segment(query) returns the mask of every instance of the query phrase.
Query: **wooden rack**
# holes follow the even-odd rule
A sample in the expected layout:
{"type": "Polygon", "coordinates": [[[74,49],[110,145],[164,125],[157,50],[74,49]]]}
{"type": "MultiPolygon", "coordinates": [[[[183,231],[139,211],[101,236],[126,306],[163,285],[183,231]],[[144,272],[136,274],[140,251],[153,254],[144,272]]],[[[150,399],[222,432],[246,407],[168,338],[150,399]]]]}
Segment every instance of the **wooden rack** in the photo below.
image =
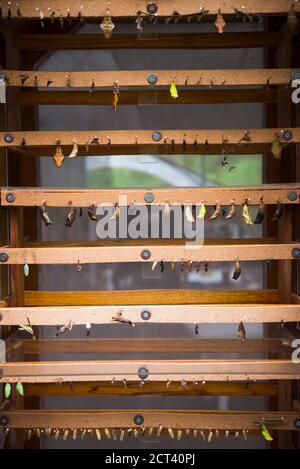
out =
{"type": "MultiPolygon", "coordinates": [[[[135,323],[151,324],[156,323],[192,323],[238,323],[242,321],[246,323],[255,323],[298,322],[300,318],[300,305],[295,304],[277,305],[255,305],[239,304],[237,305],[153,305],[129,306],[92,306],[70,307],[48,307],[4,308],[0,309],[0,325],[16,325],[24,323],[28,317],[32,325],[49,325],[66,324],[71,320],[76,325],[83,325],[87,323],[98,324],[114,324],[113,318],[118,311],[122,310],[124,317],[135,323]]],[[[114,323],[120,328],[120,324],[114,323]]]]}
{"type": "Polygon", "coordinates": [[[253,85],[289,85],[293,78],[293,73],[298,71],[291,69],[268,69],[264,70],[258,69],[235,70],[162,70],[106,71],[71,72],[47,71],[41,71],[37,72],[27,71],[3,70],[2,74],[5,78],[6,85],[17,87],[35,87],[62,88],[60,87],[77,88],[79,87],[90,88],[93,82],[93,88],[104,87],[111,87],[116,83],[121,87],[169,86],[173,79],[178,86],[209,86],[213,88],[220,86],[253,85]]]}
{"type": "MultiPolygon", "coordinates": [[[[66,2],[62,0],[53,0],[49,11],[49,3],[45,0],[34,0],[29,3],[25,0],[20,0],[18,3],[23,18],[34,18],[39,19],[39,11],[43,12],[45,18],[50,18],[52,13],[56,13],[57,19],[62,14],[65,18],[69,12],[71,17],[77,18],[80,11],[85,18],[91,18],[98,19],[104,16],[107,6],[106,4],[99,7],[97,0],[86,0],[83,8],[81,8],[82,2],[78,0],[74,0],[71,2],[66,2]]],[[[243,0],[242,5],[240,1],[223,0],[222,5],[222,14],[234,15],[236,8],[249,14],[270,15],[274,15],[287,14],[290,8],[290,4],[285,0],[269,0],[263,4],[258,0],[243,0]]],[[[198,0],[186,0],[183,4],[181,0],[173,0],[175,1],[162,3],[157,12],[158,16],[172,16],[174,11],[178,11],[182,15],[199,14],[202,10],[207,10],[210,15],[216,15],[220,8],[220,0],[202,0],[200,7],[198,0]]],[[[113,17],[136,17],[138,9],[145,13],[147,3],[142,0],[131,3],[124,3],[117,0],[111,0],[109,8],[113,17]]],[[[8,17],[8,0],[2,0],[3,17],[8,17]]],[[[11,12],[13,16],[17,16],[17,7],[11,4],[11,12]]],[[[295,12],[300,11],[300,6],[295,2],[295,12]]]]}
{"type": "Polygon", "coordinates": [[[141,410],[137,411],[131,410],[100,410],[68,411],[64,410],[42,411],[12,411],[8,410],[0,414],[0,421],[4,422],[5,428],[48,428],[55,429],[78,428],[132,428],[151,427],[156,429],[160,427],[165,428],[184,429],[188,428],[206,430],[216,429],[221,430],[252,430],[257,431],[261,422],[266,422],[271,430],[290,430],[297,429],[296,423],[300,417],[299,412],[268,412],[210,411],[162,410],[141,410]],[[137,415],[143,419],[136,419],[137,415]]]}
{"type": "Polygon", "coordinates": [[[222,360],[135,360],[75,361],[23,362],[1,363],[2,373],[0,377],[0,382],[22,382],[27,383],[52,382],[100,381],[110,381],[117,380],[137,381],[141,380],[158,381],[213,381],[270,380],[300,380],[300,364],[294,363],[291,359],[261,360],[247,359],[233,360],[226,359],[222,360]]]}
{"type": "Polygon", "coordinates": [[[45,202],[47,206],[64,207],[70,206],[71,202],[73,206],[84,207],[89,207],[92,202],[97,205],[106,203],[113,204],[117,201],[120,206],[126,205],[137,204],[162,205],[167,203],[171,205],[198,204],[202,202],[208,205],[215,205],[216,201],[223,205],[231,205],[232,202],[237,205],[243,205],[246,200],[248,205],[259,205],[262,199],[265,204],[276,204],[280,201],[283,204],[299,204],[300,198],[300,184],[292,184],[270,185],[266,185],[247,187],[228,187],[186,188],[160,189],[151,189],[149,192],[141,189],[114,189],[108,190],[104,189],[78,189],[24,188],[0,188],[1,202],[1,206],[42,206],[45,202]]]}
{"type": "Polygon", "coordinates": [[[132,145],[165,146],[171,152],[172,140],[182,148],[183,140],[186,140],[187,145],[193,145],[196,139],[203,144],[207,140],[209,144],[222,146],[222,136],[224,146],[227,139],[227,145],[234,145],[234,152],[241,143],[244,152],[245,147],[257,144],[271,144],[274,140],[276,133],[280,137],[283,144],[290,143],[300,143],[300,128],[288,129],[274,128],[272,129],[218,130],[151,130],[144,131],[138,130],[122,130],[62,131],[27,131],[9,132],[11,133],[0,132],[0,147],[22,147],[24,151],[27,146],[35,146],[44,147],[48,145],[55,146],[58,140],[61,146],[72,145],[75,138],[78,145],[89,145],[98,149],[103,145],[107,146],[122,145],[132,145]],[[252,141],[242,142],[243,138],[248,133],[252,141]],[[96,136],[99,143],[92,144],[96,136]],[[283,139],[285,135],[287,140],[283,139]]]}

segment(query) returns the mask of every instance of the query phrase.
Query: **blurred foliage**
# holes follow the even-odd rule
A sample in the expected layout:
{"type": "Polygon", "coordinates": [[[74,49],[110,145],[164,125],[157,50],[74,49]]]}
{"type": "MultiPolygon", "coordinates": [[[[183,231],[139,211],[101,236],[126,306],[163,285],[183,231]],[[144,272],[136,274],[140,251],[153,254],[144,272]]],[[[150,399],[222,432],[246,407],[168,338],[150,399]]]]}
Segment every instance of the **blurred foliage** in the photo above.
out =
{"type": "MultiPolygon", "coordinates": [[[[223,185],[227,186],[242,185],[257,185],[262,183],[262,165],[263,163],[261,155],[236,155],[228,157],[229,165],[221,166],[222,157],[218,155],[172,155],[160,157],[174,166],[177,166],[179,171],[181,167],[190,172],[197,175],[201,178],[209,185],[223,185]],[[234,166],[233,170],[229,172],[229,166],[234,166]]],[[[88,187],[99,188],[107,188],[111,187],[120,188],[149,188],[170,187],[171,185],[163,179],[163,173],[160,177],[143,172],[118,168],[107,168],[91,170],[87,172],[88,180],[88,187]]],[[[158,164],[158,173],[160,168],[158,164]]]]}

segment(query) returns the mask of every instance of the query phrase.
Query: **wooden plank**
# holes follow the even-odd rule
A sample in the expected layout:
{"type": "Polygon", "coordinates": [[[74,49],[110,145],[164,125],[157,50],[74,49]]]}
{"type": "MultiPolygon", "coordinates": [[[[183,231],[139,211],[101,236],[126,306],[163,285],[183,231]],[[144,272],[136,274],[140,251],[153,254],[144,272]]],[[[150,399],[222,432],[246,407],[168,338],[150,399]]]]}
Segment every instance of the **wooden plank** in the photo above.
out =
{"type": "MultiPolygon", "coordinates": [[[[128,156],[153,154],[156,155],[166,155],[171,156],[181,154],[190,155],[217,155],[222,153],[222,144],[209,144],[208,149],[203,142],[199,144],[197,149],[191,142],[187,143],[185,150],[183,150],[183,143],[179,140],[173,147],[169,138],[168,144],[154,145],[128,144],[113,144],[109,146],[105,144],[97,145],[90,145],[86,146],[82,143],[78,148],[78,157],[92,156],[113,155],[119,156],[128,155],[128,156]]],[[[24,148],[10,147],[12,153],[15,152],[16,156],[24,159],[36,157],[47,157],[52,156],[55,152],[54,140],[51,145],[27,146],[24,148]]],[[[253,156],[271,154],[271,143],[260,144],[250,143],[246,145],[231,145],[229,152],[230,155],[255,155],[253,156]]],[[[67,155],[71,152],[73,144],[71,143],[64,145],[64,154],[67,155]]],[[[73,131],[73,138],[76,138],[77,131],[73,131]]],[[[195,131],[194,140],[196,135],[195,131]]]]}
{"type": "MultiPolygon", "coordinates": [[[[245,323],[279,322],[283,321],[287,322],[300,321],[300,305],[253,305],[249,304],[223,305],[150,305],[145,304],[140,306],[121,306],[124,318],[136,323],[150,324],[155,323],[185,323],[189,324],[202,323],[231,323],[235,324],[241,321],[245,323]],[[140,314],[144,311],[150,312],[151,316],[147,321],[143,320],[140,314]]],[[[0,310],[0,325],[22,325],[28,316],[32,325],[52,325],[65,324],[71,321],[76,325],[95,324],[114,324],[118,327],[128,327],[114,322],[112,318],[120,311],[120,306],[110,306],[47,307],[4,308],[0,310]]]]}
{"type": "Polygon", "coordinates": [[[92,71],[37,71],[3,70],[2,72],[6,77],[8,87],[46,87],[49,89],[65,87],[79,87],[90,88],[94,81],[94,87],[112,87],[115,82],[121,87],[151,87],[152,89],[163,86],[169,86],[174,79],[177,86],[208,86],[212,87],[219,86],[260,85],[289,85],[291,81],[293,71],[297,71],[297,69],[287,68],[279,69],[227,69],[171,70],[136,70],[92,71]],[[150,74],[156,75],[158,81],[154,84],[149,85],[148,78],[150,74]]]}
{"type": "MultiPolygon", "coordinates": [[[[283,204],[299,204],[300,190],[300,183],[296,184],[266,185],[242,187],[237,186],[231,187],[182,188],[162,189],[151,189],[154,199],[153,203],[148,205],[160,205],[164,206],[167,202],[170,205],[198,204],[202,201],[207,205],[215,205],[217,200],[221,205],[231,205],[233,200],[236,205],[244,205],[246,198],[249,205],[258,205],[263,197],[264,204],[277,204],[279,200],[283,204]],[[290,200],[289,196],[291,192],[295,193],[295,200],[290,200]]],[[[135,204],[145,205],[145,197],[149,190],[137,189],[75,189],[53,188],[36,188],[0,187],[0,193],[1,197],[0,202],[1,206],[41,206],[46,201],[47,206],[64,207],[70,206],[70,200],[73,206],[84,207],[89,207],[92,202],[96,205],[109,203],[110,205],[118,202],[120,206],[135,204]],[[8,194],[13,194],[15,198],[14,202],[9,202],[8,194]]]]}
{"type": "Polygon", "coordinates": [[[181,338],[171,339],[91,339],[87,340],[85,339],[33,340],[11,339],[11,345],[12,349],[17,349],[21,348],[24,354],[38,355],[41,354],[55,354],[104,353],[120,353],[124,354],[131,353],[143,353],[182,354],[196,354],[201,353],[214,354],[268,354],[281,355],[291,353],[292,348],[287,346],[279,339],[255,339],[243,341],[236,339],[183,339],[181,338]]]}
{"type": "MultiPolygon", "coordinates": [[[[80,10],[85,18],[96,17],[98,18],[104,15],[107,7],[107,3],[103,4],[100,9],[98,0],[86,0],[83,6],[81,0],[74,0],[69,4],[62,0],[52,0],[50,9],[48,9],[49,3],[45,0],[19,0],[18,4],[22,14],[23,18],[35,18],[39,19],[39,11],[43,12],[45,18],[51,17],[52,12],[58,12],[65,16],[70,13],[71,17],[77,18],[80,10]]],[[[231,0],[222,0],[222,13],[231,15],[235,12],[235,8],[239,8],[248,14],[271,15],[282,15],[287,14],[290,8],[290,3],[285,0],[268,0],[268,2],[262,2],[259,0],[243,0],[243,2],[233,6],[231,0]]],[[[182,15],[199,14],[202,8],[209,11],[209,15],[216,15],[220,8],[220,0],[202,0],[200,8],[198,0],[186,0],[183,4],[182,0],[171,0],[159,3],[158,16],[172,16],[174,11],[178,11],[182,15]]],[[[141,0],[134,1],[129,3],[118,0],[112,0],[108,3],[112,17],[135,17],[138,10],[145,12],[145,2],[141,0]]],[[[8,17],[8,0],[3,0],[2,3],[3,17],[8,17]]],[[[11,16],[17,16],[17,6],[12,3],[11,8],[11,16]]],[[[299,3],[295,3],[295,11],[300,11],[299,3]]]]}
{"type": "MultiPolygon", "coordinates": [[[[277,88],[272,88],[268,90],[262,89],[214,89],[209,91],[196,89],[190,90],[188,89],[180,90],[179,96],[175,101],[167,90],[144,90],[138,92],[134,90],[123,90],[119,98],[118,105],[138,105],[142,103],[169,104],[214,104],[237,103],[274,103],[277,99],[277,88]]],[[[97,90],[92,93],[78,90],[74,91],[58,91],[54,90],[48,91],[35,91],[24,89],[20,94],[20,106],[45,105],[107,105],[112,106],[112,95],[111,91],[105,90],[97,90]]]]}
{"type": "Polygon", "coordinates": [[[143,426],[147,428],[167,427],[200,429],[207,430],[213,429],[224,430],[258,430],[260,422],[265,421],[271,430],[295,430],[295,420],[300,418],[299,412],[277,412],[229,411],[203,410],[199,411],[191,410],[154,410],[44,410],[14,411],[10,410],[2,411],[0,417],[6,416],[9,420],[5,427],[10,428],[88,428],[140,428],[141,426],[135,423],[134,418],[137,414],[144,416],[143,426]]]}
{"type": "MultiPolygon", "coordinates": [[[[161,130],[161,139],[158,143],[153,140],[153,130],[110,130],[72,131],[56,131],[10,132],[10,134],[13,139],[10,143],[3,140],[6,134],[0,131],[0,147],[7,147],[24,146],[22,143],[24,138],[28,146],[44,146],[51,145],[55,146],[58,139],[61,145],[71,145],[75,138],[79,145],[86,145],[88,143],[92,146],[91,142],[97,137],[100,145],[94,145],[99,149],[103,144],[107,148],[109,138],[111,141],[111,145],[135,145],[136,141],[138,145],[157,146],[165,146],[164,138],[168,138],[168,150],[171,151],[171,140],[174,140],[176,144],[180,143],[182,152],[182,142],[186,139],[186,143],[191,145],[195,142],[195,138],[203,144],[207,138],[209,144],[222,145],[222,138],[228,140],[228,149],[230,155],[232,145],[236,146],[248,132],[251,142],[244,142],[243,149],[249,145],[258,144],[271,144],[274,140],[275,133],[283,137],[282,128],[277,129],[223,130],[161,130]]],[[[286,129],[292,132],[294,143],[300,143],[300,128],[286,129]]]]}
{"type": "Polygon", "coordinates": [[[279,295],[277,290],[235,290],[231,291],[227,290],[176,290],[172,289],[164,290],[158,290],[149,289],[145,290],[127,290],[99,291],[26,291],[24,301],[26,307],[39,306],[78,306],[83,305],[87,306],[104,305],[169,305],[176,304],[180,305],[197,304],[229,304],[250,303],[274,304],[279,303],[279,295]]]}
{"type": "Polygon", "coordinates": [[[99,34],[46,34],[19,34],[19,48],[23,51],[32,51],[36,50],[40,51],[59,50],[71,50],[128,49],[216,49],[220,48],[224,49],[235,48],[278,47],[280,36],[278,32],[239,32],[237,33],[225,32],[221,35],[210,33],[178,33],[146,34],[141,38],[136,34],[113,34],[109,41],[105,39],[103,35],[99,34]]]}
{"type": "Polygon", "coordinates": [[[172,395],[192,395],[203,396],[201,395],[216,396],[226,395],[235,396],[276,396],[278,391],[278,384],[275,382],[252,382],[248,383],[228,382],[222,382],[188,383],[186,387],[177,382],[170,383],[167,387],[165,383],[155,382],[146,382],[142,387],[138,384],[132,382],[128,383],[126,388],[122,382],[116,382],[113,384],[105,382],[83,382],[79,383],[61,383],[60,385],[48,383],[28,384],[24,386],[26,396],[38,396],[40,397],[51,396],[142,396],[161,394],[165,396],[172,395]]]}
{"type": "Polygon", "coordinates": [[[300,364],[287,359],[279,359],[275,360],[269,359],[262,360],[246,359],[232,360],[223,360],[113,360],[76,361],[22,362],[0,362],[2,373],[0,377],[0,383],[11,382],[33,383],[54,382],[100,381],[125,380],[139,381],[139,369],[144,368],[148,370],[149,376],[143,380],[152,381],[182,381],[216,381],[269,380],[289,380],[300,379],[300,364]]]}
{"type": "Polygon", "coordinates": [[[21,265],[25,263],[32,264],[74,264],[72,265],[92,263],[91,264],[103,263],[126,262],[154,262],[154,260],[169,262],[181,262],[181,260],[192,261],[196,261],[200,260],[210,262],[234,261],[238,258],[242,261],[248,261],[278,259],[293,259],[292,250],[296,248],[300,249],[300,244],[258,244],[215,245],[181,244],[171,243],[167,244],[142,240],[144,243],[135,243],[134,245],[123,241],[107,241],[101,244],[91,247],[67,247],[66,243],[63,247],[43,247],[21,248],[1,247],[1,253],[7,254],[8,258],[6,263],[10,265],[16,264],[21,265]],[[150,256],[146,261],[141,257],[144,250],[150,251],[150,256]]]}

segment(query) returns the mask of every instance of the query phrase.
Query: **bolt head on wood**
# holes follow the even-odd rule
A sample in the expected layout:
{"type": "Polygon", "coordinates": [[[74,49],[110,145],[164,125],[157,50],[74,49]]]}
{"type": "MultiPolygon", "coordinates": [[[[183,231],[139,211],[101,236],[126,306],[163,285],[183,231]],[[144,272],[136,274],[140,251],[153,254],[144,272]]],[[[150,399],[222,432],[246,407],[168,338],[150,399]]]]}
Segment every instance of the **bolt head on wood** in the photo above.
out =
{"type": "Polygon", "coordinates": [[[143,260],[147,260],[151,258],[151,252],[148,250],[146,249],[141,252],[141,256],[143,260]]]}
{"type": "Polygon", "coordinates": [[[144,417],[141,415],[136,415],[134,418],[134,423],[137,425],[142,425],[144,422],[144,417]]]}
{"type": "Polygon", "coordinates": [[[149,14],[153,14],[157,13],[158,9],[157,5],[154,3],[149,3],[147,6],[147,11],[149,14]]]}
{"type": "Polygon", "coordinates": [[[5,415],[1,415],[0,418],[0,425],[3,426],[7,426],[9,423],[9,418],[5,415]]]}
{"type": "Polygon", "coordinates": [[[162,139],[162,135],[161,132],[157,131],[154,131],[152,134],[152,138],[154,142],[158,142],[162,139]]]}
{"type": "Polygon", "coordinates": [[[287,142],[290,142],[291,141],[293,137],[293,133],[291,131],[287,130],[285,130],[282,135],[282,139],[287,142]]]}
{"type": "Polygon", "coordinates": [[[141,312],[141,318],[146,321],[149,320],[150,320],[151,316],[151,315],[150,311],[147,311],[145,310],[141,312]]]}
{"type": "Polygon", "coordinates": [[[5,142],[10,144],[11,143],[14,141],[14,137],[10,134],[5,134],[4,139],[5,142]]]}
{"type": "Polygon", "coordinates": [[[148,83],[151,85],[153,85],[157,83],[158,79],[156,75],[154,74],[149,74],[147,78],[148,83]]]}
{"type": "Polygon", "coordinates": [[[292,191],[291,191],[289,192],[288,193],[288,199],[291,201],[296,201],[298,198],[298,194],[296,192],[292,191]]]}
{"type": "Polygon", "coordinates": [[[10,192],[9,193],[8,192],[6,196],[6,200],[8,203],[12,203],[15,202],[16,198],[15,194],[14,194],[10,192]]]}
{"type": "Polygon", "coordinates": [[[148,192],[144,195],[144,199],[146,203],[152,203],[154,201],[154,197],[153,193],[149,192],[148,192]]]}
{"type": "Polygon", "coordinates": [[[294,421],[294,425],[296,429],[300,430],[300,418],[296,418],[294,421]]]}
{"type": "Polygon", "coordinates": [[[291,253],[293,258],[296,258],[294,259],[300,258],[300,250],[299,248],[295,248],[291,251],[293,252],[291,253]]]}
{"type": "Polygon", "coordinates": [[[145,379],[149,376],[149,372],[147,368],[143,367],[142,367],[138,370],[138,374],[139,378],[144,380],[145,379]]]}
{"type": "Polygon", "coordinates": [[[9,258],[8,254],[3,252],[1,252],[0,255],[0,262],[3,263],[7,262],[9,258]]]}

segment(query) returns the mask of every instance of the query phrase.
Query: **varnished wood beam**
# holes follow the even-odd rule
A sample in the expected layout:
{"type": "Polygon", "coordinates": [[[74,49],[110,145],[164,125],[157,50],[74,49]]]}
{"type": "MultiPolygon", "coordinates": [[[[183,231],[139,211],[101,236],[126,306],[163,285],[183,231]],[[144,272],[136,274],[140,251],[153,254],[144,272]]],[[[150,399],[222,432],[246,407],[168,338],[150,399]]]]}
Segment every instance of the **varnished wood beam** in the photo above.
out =
{"type": "MultiPolygon", "coordinates": [[[[277,99],[277,88],[272,88],[268,90],[262,89],[239,89],[235,90],[223,89],[213,89],[209,91],[196,89],[190,90],[188,89],[180,90],[179,96],[175,101],[171,96],[169,92],[165,90],[144,90],[138,92],[134,90],[124,90],[119,97],[118,105],[138,105],[141,103],[149,104],[153,103],[158,104],[214,104],[237,103],[274,103],[277,99]]],[[[20,102],[21,106],[43,105],[107,105],[112,106],[112,95],[111,91],[101,90],[97,90],[92,93],[77,90],[75,91],[35,91],[24,89],[20,94],[20,102]]]]}
{"type": "Polygon", "coordinates": [[[252,382],[248,383],[228,382],[211,382],[187,384],[186,388],[177,382],[170,383],[167,387],[165,383],[155,382],[146,382],[142,387],[136,383],[128,382],[126,388],[122,382],[116,382],[112,387],[111,383],[103,382],[82,382],[80,383],[61,383],[60,385],[48,383],[28,384],[25,385],[25,395],[30,396],[38,396],[40,397],[49,396],[129,396],[154,395],[161,394],[165,396],[172,395],[198,395],[219,396],[223,395],[238,396],[276,396],[278,392],[278,384],[275,382],[252,382]]]}
{"type": "Polygon", "coordinates": [[[71,306],[130,305],[150,305],[195,304],[235,304],[246,303],[253,304],[257,303],[270,304],[274,304],[279,303],[279,295],[277,290],[241,290],[237,291],[223,290],[176,290],[172,289],[164,290],[158,290],[149,289],[145,290],[123,290],[101,291],[25,291],[24,303],[26,307],[39,306],[71,306]]]}
{"type": "Polygon", "coordinates": [[[221,35],[213,33],[170,33],[143,35],[142,40],[135,34],[113,34],[110,40],[106,40],[102,34],[19,34],[19,48],[23,51],[30,51],[69,50],[130,49],[214,49],[220,48],[224,49],[237,48],[237,43],[239,48],[274,47],[278,46],[280,36],[278,32],[240,32],[236,33],[226,32],[221,35]]]}

